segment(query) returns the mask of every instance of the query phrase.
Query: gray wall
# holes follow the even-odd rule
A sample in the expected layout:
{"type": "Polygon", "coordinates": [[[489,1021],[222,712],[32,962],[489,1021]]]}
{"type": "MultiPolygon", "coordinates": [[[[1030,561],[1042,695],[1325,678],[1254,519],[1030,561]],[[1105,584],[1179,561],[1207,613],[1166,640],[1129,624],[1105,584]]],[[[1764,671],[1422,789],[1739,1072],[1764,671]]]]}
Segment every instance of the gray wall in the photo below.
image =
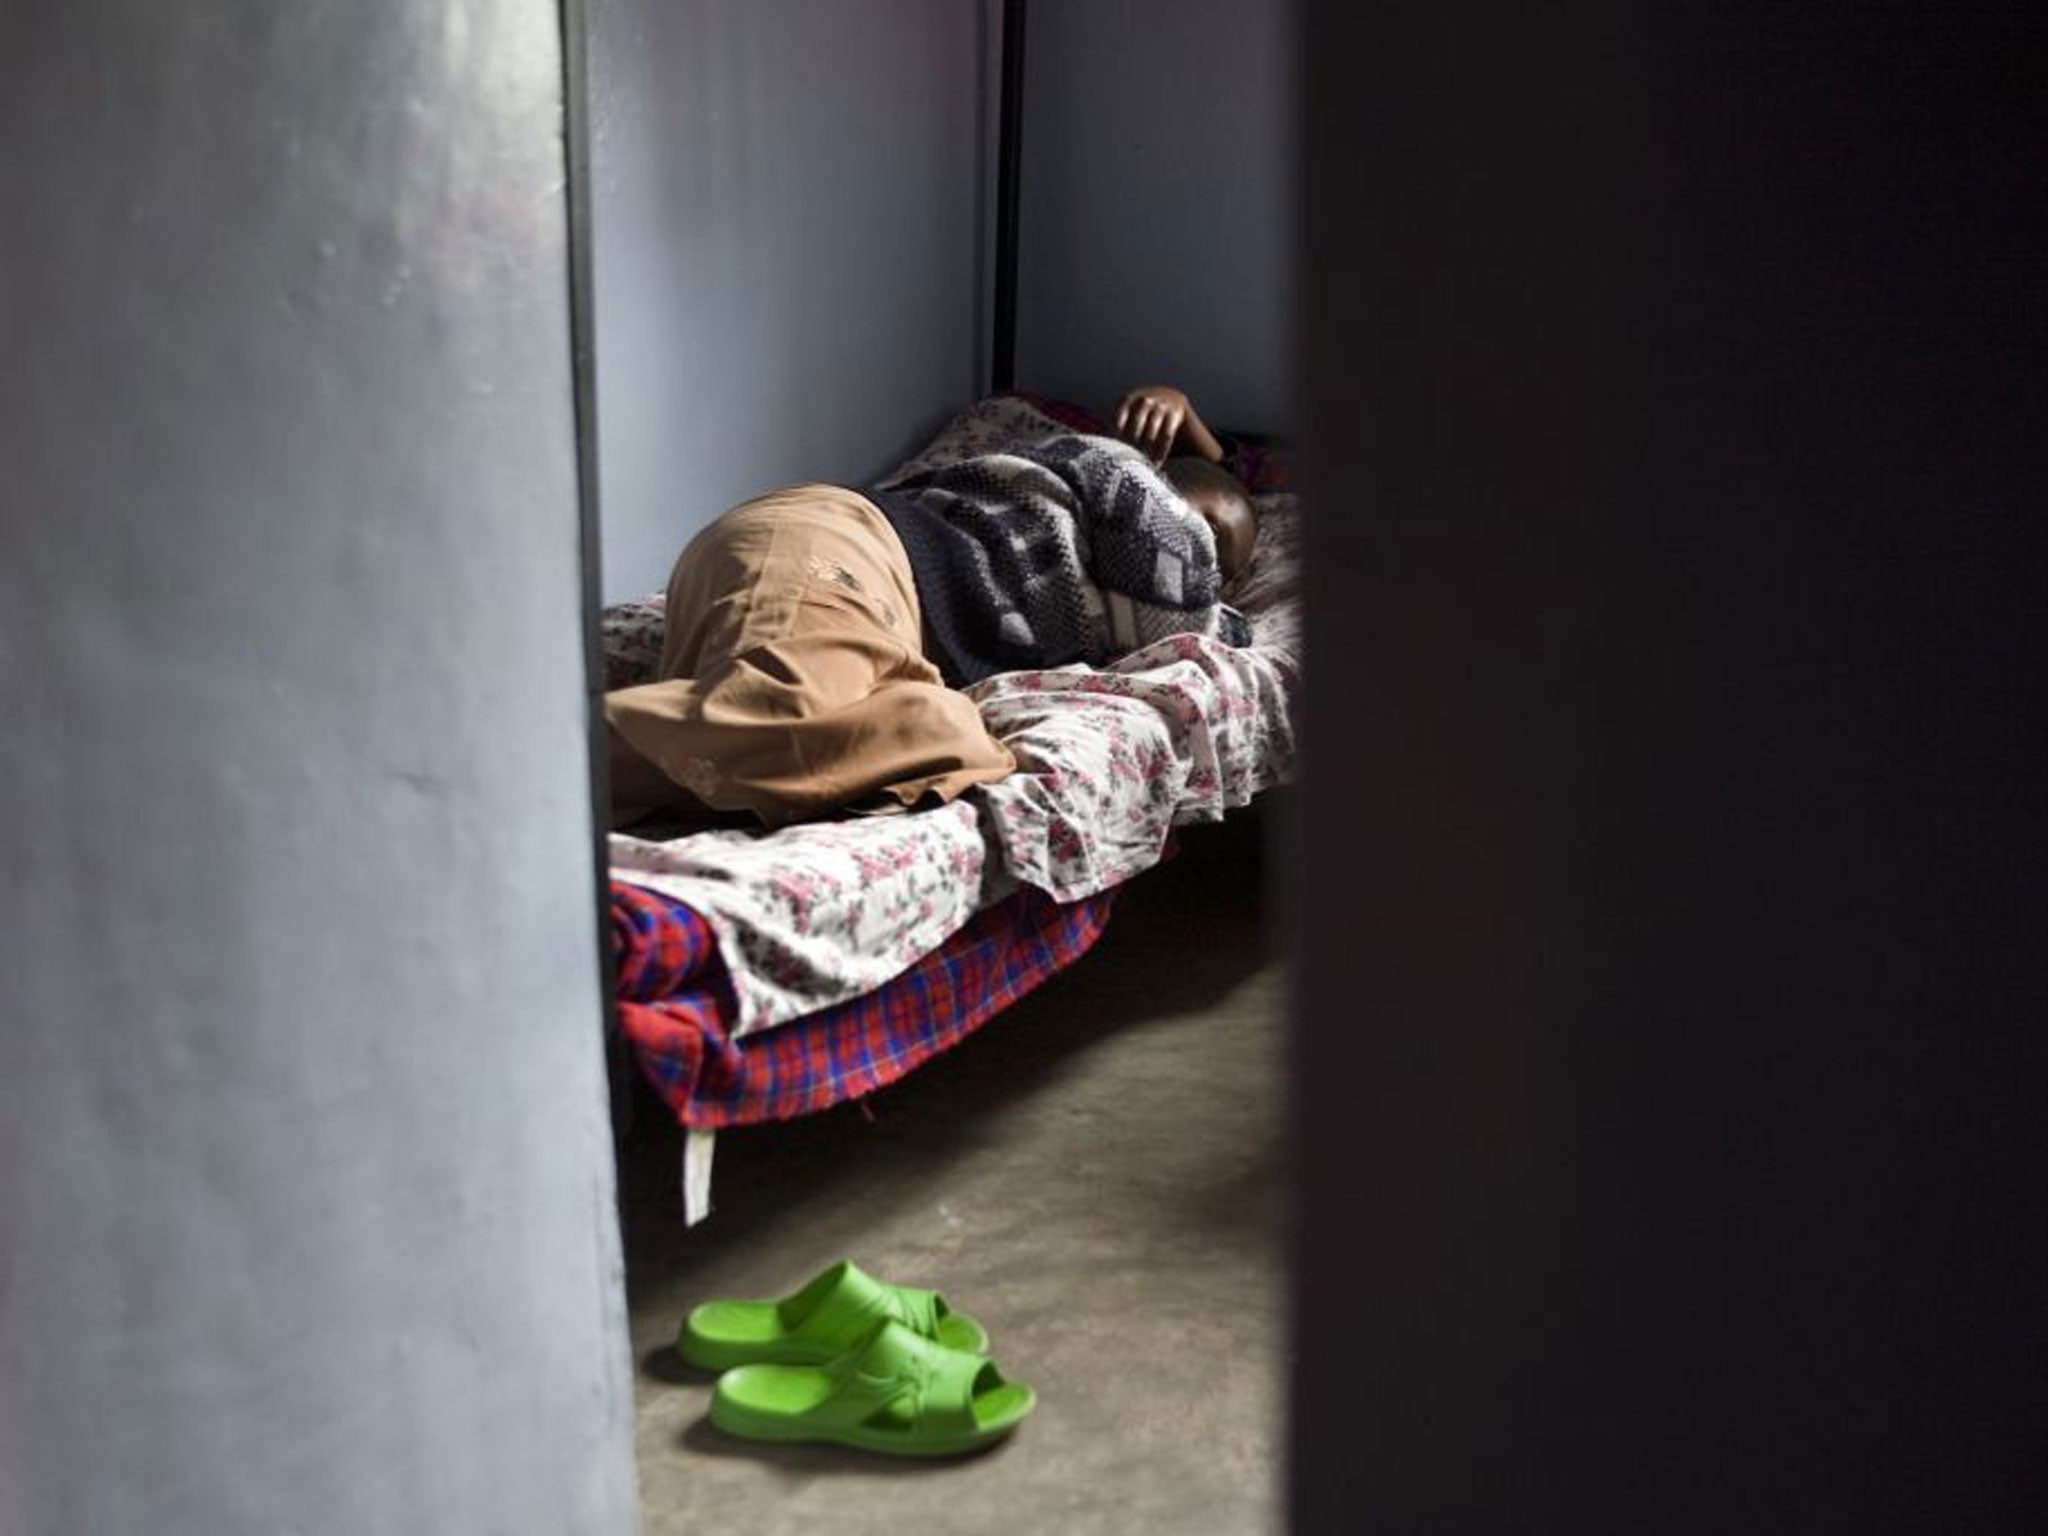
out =
{"type": "Polygon", "coordinates": [[[1271,0],[1039,0],[1030,11],[1022,176],[1018,378],[1019,385],[1101,406],[1135,383],[1173,382],[1186,386],[1211,422],[1266,431],[1283,428],[1289,418],[1292,124],[1289,7],[1271,0]]]}
{"type": "Polygon", "coordinates": [[[0,462],[7,466],[0,596],[0,1526],[8,1536],[620,1532],[633,1527],[628,1364],[599,1034],[566,304],[557,13],[548,0],[486,0],[447,7],[270,0],[192,7],[131,1],[15,11],[0,58],[0,280],[0,462]]]}
{"type": "Polygon", "coordinates": [[[987,7],[950,0],[781,0],[773,5],[591,0],[592,194],[604,588],[610,598],[658,588],[686,537],[731,504],[778,485],[811,478],[859,482],[883,470],[980,389],[983,377],[983,85],[987,7]]]}

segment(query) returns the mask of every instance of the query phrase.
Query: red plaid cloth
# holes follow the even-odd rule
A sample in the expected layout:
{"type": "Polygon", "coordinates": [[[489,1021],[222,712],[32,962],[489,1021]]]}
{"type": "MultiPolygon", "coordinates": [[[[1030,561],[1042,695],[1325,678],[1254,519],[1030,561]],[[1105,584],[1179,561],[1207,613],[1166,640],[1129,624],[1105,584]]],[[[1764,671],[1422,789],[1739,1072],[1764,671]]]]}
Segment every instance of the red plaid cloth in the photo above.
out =
{"type": "Polygon", "coordinates": [[[684,1125],[713,1128],[793,1118],[872,1092],[955,1043],[1090,950],[1107,925],[1114,891],[1062,905],[1028,888],[982,911],[937,950],[875,991],[778,1027],[733,1040],[728,1029],[735,1012],[729,979],[709,926],[697,912],[673,898],[613,879],[611,909],[621,1027],[648,1079],[684,1125]]]}

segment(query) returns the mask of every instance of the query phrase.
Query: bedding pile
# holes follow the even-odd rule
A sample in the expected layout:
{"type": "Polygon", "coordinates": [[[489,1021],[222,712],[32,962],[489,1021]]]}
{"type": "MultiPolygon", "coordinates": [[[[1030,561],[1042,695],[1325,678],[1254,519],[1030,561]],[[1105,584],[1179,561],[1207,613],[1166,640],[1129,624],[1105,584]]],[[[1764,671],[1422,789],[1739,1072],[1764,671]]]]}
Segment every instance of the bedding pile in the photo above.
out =
{"type": "MultiPolygon", "coordinates": [[[[1101,668],[1073,666],[1000,673],[968,689],[992,730],[1018,756],[1019,772],[944,806],[904,815],[811,823],[772,833],[722,829],[662,840],[614,834],[610,844],[623,1022],[646,1074],[686,1125],[711,1126],[803,1113],[877,1087],[998,1010],[973,1003],[991,977],[1010,978],[995,990],[1016,997],[1094,943],[1116,886],[1161,859],[1176,826],[1217,819],[1293,773],[1292,701],[1299,675],[1299,627],[1293,598],[1299,519],[1292,495],[1259,494],[1260,539],[1232,597],[1251,622],[1251,645],[1236,649],[1204,635],[1174,634],[1101,668]]],[[[1075,425],[1015,396],[976,405],[885,485],[979,455],[1047,441],[1075,425]]],[[[605,625],[609,686],[640,680],[660,647],[659,598],[608,610],[605,625]]]]}
{"type": "Polygon", "coordinates": [[[613,834],[610,840],[612,876],[685,902],[705,919],[732,976],[736,1036],[774,1027],[881,986],[1016,886],[990,859],[976,806],[964,797],[926,812],[797,824],[772,834],[739,828],[701,831],[667,841],[613,834]]]}
{"type": "Polygon", "coordinates": [[[685,902],[625,881],[613,881],[611,903],[621,1027],[651,1084],[686,1126],[711,1129],[781,1120],[817,1111],[885,1086],[958,1041],[1090,950],[1106,928],[1115,894],[1110,890],[1074,903],[1056,903],[1028,889],[984,909],[903,971],[871,991],[743,1040],[737,1036],[730,978],[708,922],[685,902]]]}

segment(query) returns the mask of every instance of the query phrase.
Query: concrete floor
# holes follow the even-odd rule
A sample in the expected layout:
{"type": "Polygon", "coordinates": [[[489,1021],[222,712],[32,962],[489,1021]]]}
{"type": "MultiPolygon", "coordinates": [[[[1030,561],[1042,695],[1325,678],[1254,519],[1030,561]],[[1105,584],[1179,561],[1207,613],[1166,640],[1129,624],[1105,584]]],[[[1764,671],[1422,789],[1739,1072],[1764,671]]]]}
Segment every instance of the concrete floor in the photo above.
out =
{"type": "Polygon", "coordinates": [[[1285,1272],[1279,1248],[1284,972],[1262,927],[1261,824],[1248,819],[1189,833],[1182,857],[1132,885],[1097,951],[960,1046],[866,1102],[796,1122],[720,1135],[711,1221],[685,1232],[677,1203],[678,1136],[646,1102],[622,1156],[622,1190],[637,1381],[639,1466],[646,1536],[731,1530],[752,1536],[1034,1530],[1069,1536],[1264,1532],[1278,1528],[1285,1272]],[[1006,1444],[964,1462],[912,1463],[831,1447],[769,1447],[727,1438],[706,1421],[710,1379],[680,1364],[671,1346],[680,1317],[700,1298],[782,1293],[841,1255],[884,1277],[934,1287],[988,1325],[1002,1369],[1038,1388],[1038,1410],[1006,1444]]]}

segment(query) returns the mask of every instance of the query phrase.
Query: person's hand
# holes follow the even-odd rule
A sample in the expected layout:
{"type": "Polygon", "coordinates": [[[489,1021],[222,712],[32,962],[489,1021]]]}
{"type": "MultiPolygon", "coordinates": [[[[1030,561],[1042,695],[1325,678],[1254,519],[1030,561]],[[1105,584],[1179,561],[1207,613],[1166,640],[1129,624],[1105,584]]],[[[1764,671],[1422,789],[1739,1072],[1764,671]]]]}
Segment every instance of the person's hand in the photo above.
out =
{"type": "Polygon", "coordinates": [[[1190,413],[1189,401],[1184,392],[1171,386],[1155,385],[1136,388],[1127,393],[1117,407],[1114,424],[1118,436],[1149,456],[1155,464],[1163,463],[1171,454],[1190,413]]]}

